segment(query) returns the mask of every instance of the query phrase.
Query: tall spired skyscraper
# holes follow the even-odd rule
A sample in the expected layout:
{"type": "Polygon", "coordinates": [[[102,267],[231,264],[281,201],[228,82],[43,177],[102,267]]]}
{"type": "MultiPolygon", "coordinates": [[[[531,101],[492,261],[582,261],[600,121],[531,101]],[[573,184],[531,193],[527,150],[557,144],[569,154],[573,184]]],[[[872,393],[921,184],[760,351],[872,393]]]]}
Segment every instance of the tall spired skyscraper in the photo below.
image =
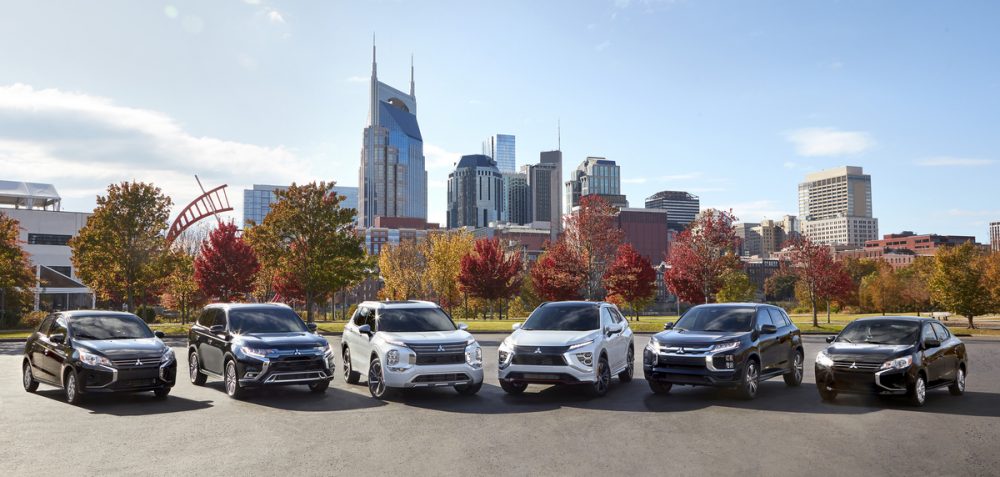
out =
{"type": "Polygon", "coordinates": [[[360,170],[358,211],[359,225],[363,227],[373,226],[376,216],[427,218],[427,178],[422,138],[416,116],[416,103],[412,59],[410,88],[409,95],[378,80],[375,47],[373,43],[373,57],[370,90],[370,106],[368,120],[364,133],[360,170]]]}

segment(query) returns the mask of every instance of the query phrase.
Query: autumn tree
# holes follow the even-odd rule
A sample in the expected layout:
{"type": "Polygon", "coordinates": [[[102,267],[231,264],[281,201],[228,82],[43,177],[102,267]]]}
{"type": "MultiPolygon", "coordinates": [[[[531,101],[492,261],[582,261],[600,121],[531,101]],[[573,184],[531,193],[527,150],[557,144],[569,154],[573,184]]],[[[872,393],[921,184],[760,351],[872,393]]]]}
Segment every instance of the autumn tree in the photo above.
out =
{"type": "Polygon", "coordinates": [[[860,306],[861,304],[859,293],[861,289],[862,281],[864,278],[878,271],[878,261],[864,257],[847,257],[842,260],[843,267],[851,278],[852,285],[852,289],[849,295],[843,300],[848,304],[860,306]]]}
{"type": "Polygon", "coordinates": [[[804,238],[799,238],[789,243],[791,268],[798,278],[798,285],[804,292],[804,299],[811,305],[813,320],[813,326],[818,326],[817,304],[821,302],[827,302],[829,316],[829,302],[850,291],[850,277],[841,263],[835,261],[830,249],[826,246],[812,242],[804,238]]]}
{"type": "Polygon", "coordinates": [[[973,243],[965,243],[961,245],[939,249],[936,254],[936,266],[929,282],[933,300],[949,310],[967,318],[969,329],[975,328],[974,317],[992,311],[993,305],[987,285],[986,262],[983,253],[973,243]]]}
{"type": "Polygon", "coordinates": [[[426,259],[426,265],[425,280],[436,300],[451,313],[454,307],[461,304],[463,296],[458,280],[462,258],[473,250],[474,238],[472,234],[463,230],[458,230],[437,234],[430,234],[424,244],[424,255],[426,259]]]}
{"type": "MultiPolygon", "coordinates": [[[[472,252],[464,256],[461,261],[461,268],[458,278],[460,289],[471,296],[490,302],[509,299],[517,293],[521,286],[523,264],[520,249],[508,252],[503,249],[498,239],[487,239],[483,238],[476,241],[472,252]]],[[[502,307],[499,317],[503,318],[502,307]]]]}
{"type": "Polygon", "coordinates": [[[716,296],[716,302],[723,303],[746,302],[753,301],[756,293],[756,288],[751,281],[747,273],[742,270],[735,269],[726,271],[722,277],[722,285],[716,296]]]}
{"type": "Polygon", "coordinates": [[[35,277],[27,253],[20,247],[19,240],[20,227],[18,221],[0,212],[0,325],[7,326],[14,324],[13,320],[29,310],[32,300],[30,289],[35,286],[35,277]]]}
{"type": "Polygon", "coordinates": [[[990,307],[992,312],[1000,312],[1000,252],[994,252],[987,255],[982,258],[984,287],[989,294],[991,305],[990,307]]]}
{"type": "Polygon", "coordinates": [[[150,287],[160,285],[170,269],[164,265],[169,253],[164,235],[172,201],[155,185],[139,182],[123,182],[108,186],[107,195],[97,197],[97,206],[85,225],[69,243],[72,253],[72,261],[78,275],[102,300],[113,301],[123,300],[129,311],[135,311],[136,299],[145,296],[150,287]]]}
{"type": "Polygon", "coordinates": [[[904,306],[903,287],[899,276],[887,262],[879,262],[875,272],[863,278],[859,296],[863,307],[869,310],[881,313],[883,315],[890,312],[900,312],[904,306]]]}
{"type": "Polygon", "coordinates": [[[795,274],[788,270],[783,266],[781,270],[766,279],[764,285],[765,299],[779,301],[793,299],[795,296],[795,286],[798,278],[795,274]]]}
{"type": "Polygon", "coordinates": [[[638,321],[640,311],[649,306],[655,297],[656,272],[646,258],[639,254],[631,244],[623,244],[618,249],[615,260],[608,268],[603,277],[603,285],[608,293],[608,300],[622,307],[627,307],[633,311],[636,321],[638,321]]]}
{"type": "Polygon", "coordinates": [[[587,281],[586,265],[583,259],[567,246],[563,239],[549,245],[536,261],[529,272],[533,288],[541,299],[547,301],[575,300],[582,298],[582,293],[587,281]]]}
{"type": "Polygon", "coordinates": [[[599,195],[589,195],[581,198],[579,208],[566,217],[564,233],[561,238],[574,253],[582,259],[586,276],[584,295],[587,299],[595,300],[603,298],[605,290],[601,287],[604,274],[608,266],[614,261],[616,252],[623,239],[623,232],[615,225],[617,210],[599,195]]]}
{"type": "Polygon", "coordinates": [[[194,260],[194,276],[202,292],[208,297],[222,301],[238,300],[245,297],[253,290],[255,277],[261,267],[253,250],[238,233],[238,229],[233,222],[219,224],[203,242],[198,255],[194,260]]]}
{"type": "Polygon", "coordinates": [[[378,256],[379,271],[383,284],[379,292],[381,298],[388,300],[398,300],[421,299],[425,298],[427,293],[427,284],[425,280],[425,274],[427,262],[422,246],[414,239],[406,239],[395,245],[383,246],[378,256]]]}
{"type": "Polygon", "coordinates": [[[206,297],[202,292],[195,278],[195,261],[193,256],[186,253],[186,249],[175,249],[170,255],[169,260],[172,271],[166,279],[165,293],[162,298],[163,305],[169,308],[177,310],[182,323],[186,323],[191,317],[194,310],[206,301],[206,297]]]}
{"type": "Polygon", "coordinates": [[[895,271],[899,279],[901,297],[905,311],[916,311],[918,316],[924,311],[931,309],[932,303],[929,283],[933,275],[935,264],[935,258],[931,256],[918,256],[911,264],[895,271]]]}
{"type": "Polygon", "coordinates": [[[723,275],[728,271],[742,269],[742,264],[736,254],[737,239],[732,225],[737,218],[730,212],[707,209],[684,231],[679,234],[676,241],[671,247],[667,261],[670,266],[664,277],[669,290],[683,300],[690,303],[709,303],[723,285],[723,275]]]}
{"type": "Polygon", "coordinates": [[[271,209],[261,224],[250,227],[245,233],[245,238],[252,247],[269,277],[286,277],[293,280],[303,291],[307,320],[313,322],[314,304],[337,291],[362,280],[373,266],[362,248],[363,239],[354,232],[355,209],[340,207],[345,197],[332,192],[333,182],[314,182],[304,185],[292,184],[287,190],[275,190],[277,201],[271,204],[271,209]]]}

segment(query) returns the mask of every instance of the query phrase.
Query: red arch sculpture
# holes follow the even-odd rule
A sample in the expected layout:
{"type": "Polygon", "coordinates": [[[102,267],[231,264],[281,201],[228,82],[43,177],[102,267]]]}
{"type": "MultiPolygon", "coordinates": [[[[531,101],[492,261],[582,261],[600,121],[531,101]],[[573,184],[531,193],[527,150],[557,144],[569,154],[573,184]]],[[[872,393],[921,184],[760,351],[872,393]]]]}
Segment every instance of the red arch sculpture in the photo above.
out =
{"type": "Polygon", "coordinates": [[[227,212],[235,210],[230,206],[225,189],[228,186],[224,184],[204,193],[189,204],[181,211],[170,227],[167,236],[167,243],[171,245],[176,238],[193,224],[205,218],[216,215],[223,212],[227,212]]]}

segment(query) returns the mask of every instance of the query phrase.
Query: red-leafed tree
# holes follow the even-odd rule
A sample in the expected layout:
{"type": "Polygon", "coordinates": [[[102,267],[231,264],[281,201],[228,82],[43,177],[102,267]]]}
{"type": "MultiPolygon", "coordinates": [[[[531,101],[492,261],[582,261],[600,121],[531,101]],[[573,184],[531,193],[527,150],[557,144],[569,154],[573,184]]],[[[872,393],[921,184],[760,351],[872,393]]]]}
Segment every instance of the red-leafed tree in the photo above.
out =
{"type": "Polygon", "coordinates": [[[631,244],[625,244],[619,247],[615,261],[608,268],[603,277],[603,284],[608,293],[608,300],[620,306],[626,306],[633,311],[638,322],[640,310],[648,306],[655,296],[655,289],[656,273],[649,261],[639,254],[631,244]]]}
{"type": "Polygon", "coordinates": [[[255,276],[259,270],[260,266],[253,249],[237,234],[238,230],[234,223],[220,223],[202,244],[200,253],[195,260],[195,278],[204,295],[222,301],[227,301],[242,298],[253,289],[255,276]]]}
{"type": "Polygon", "coordinates": [[[586,266],[582,258],[571,250],[562,239],[547,247],[546,251],[539,257],[531,269],[530,274],[533,288],[541,299],[548,301],[573,300],[583,298],[581,293],[585,286],[587,279],[586,266]]]}
{"type": "Polygon", "coordinates": [[[798,278],[798,286],[802,287],[812,308],[813,326],[818,326],[817,302],[829,301],[849,294],[853,288],[853,283],[850,276],[842,263],[835,261],[832,253],[829,247],[812,242],[805,238],[801,238],[789,242],[785,247],[790,249],[789,259],[791,263],[791,270],[798,278]]]}
{"type": "Polygon", "coordinates": [[[741,263],[735,252],[738,239],[732,226],[737,218],[730,212],[707,209],[684,231],[679,234],[676,241],[671,247],[667,261],[670,267],[665,276],[666,285],[681,300],[691,303],[708,303],[715,299],[715,295],[722,287],[724,274],[729,271],[741,269],[741,263]]]}
{"type": "Polygon", "coordinates": [[[587,299],[596,300],[604,298],[604,290],[602,286],[602,280],[608,266],[614,261],[616,252],[623,240],[623,233],[615,223],[618,211],[602,197],[595,195],[581,197],[579,208],[566,217],[564,234],[562,238],[570,249],[582,259],[586,276],[584,295],[587,299]]]}
{"type": "Polygon", "coordinates": [[[521,286],[523,265],[521,251],[505,252],[497,238],[476,240],[472,251],[461,259],[461,269],[458,279],[461,290],[471,296],[490,302],[509,299],[517,293],[521,286]]]}

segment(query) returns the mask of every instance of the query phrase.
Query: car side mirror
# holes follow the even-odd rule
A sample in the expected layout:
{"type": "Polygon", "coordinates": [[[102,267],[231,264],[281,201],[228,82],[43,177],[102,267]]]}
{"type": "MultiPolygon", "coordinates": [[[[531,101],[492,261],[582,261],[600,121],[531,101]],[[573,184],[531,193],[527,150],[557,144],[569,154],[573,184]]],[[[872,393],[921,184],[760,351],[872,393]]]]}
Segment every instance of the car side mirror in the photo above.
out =
{"type": "Polygon", "coordinates": [[[935,348],[941,346],[941,341],[937,339],[929,338],[924,341],[924,345],[925,349],[935,348]]]}
{"type": "Polygon", "coordinates": [[[832,343],[836,338],[836,336],[827,336],[825,339],[827,343],[832,343]]]}
{"type": "Polygon", "coordinates": [[[465,323],[458,323],[457,325],[457,329],[462,331],[466,331],[468,329],[468,325],[465,323]]]}
{"type": "Polygon", "coordinates": [[[522,325],[522,323],[513,323],[512,326],[511,326],[514,331],[521,329],[522,325]]]}
{"type": "Polygon", "coordinates": [[[775,325],[771,324],[764,324],[761,328],[761,333],[764,334],[773,334],[777,332],[777,328],[775,325]]]}
{"type": "Polygon", "coordinates": [[[311,333],[312,332],[315,333],[317,329],[317,324],[314,322],[308,322],[310,323],[306,323],[307,327],[311,333]]]}
{"type": "Polygon", "coordinates": [[[66,338],[64,334],[55,334],[49,337],[49,341],[52,343],[58,344],[62,344],[65,342],[65,338],[66,338]]]}
{"type": "Polygon", "coordinates": [[[674,322],[667,322],[664,326],[664,330],[670,330],[674,328],[674,322]]]}
{"type": "Polygon", "coordinates": [[[359,326],[358,328],[358,332],[362,334],[371,335],[372,331],[371,330],[371,326],[367,324],[359,326]]]}
{"type": "Polygon", "coordinates": [[[223,325],[212,325],[209,329],[209,331],[213,334],[217,335],[221,335],[225,333],[225,326],[223,325]]]}
{"type": "Polygon", "coordinates": [[[157,330],[153,332],[153,333],[156,338],[162,339],[165,337],[165,333],[163,331],[157,330]]]}

